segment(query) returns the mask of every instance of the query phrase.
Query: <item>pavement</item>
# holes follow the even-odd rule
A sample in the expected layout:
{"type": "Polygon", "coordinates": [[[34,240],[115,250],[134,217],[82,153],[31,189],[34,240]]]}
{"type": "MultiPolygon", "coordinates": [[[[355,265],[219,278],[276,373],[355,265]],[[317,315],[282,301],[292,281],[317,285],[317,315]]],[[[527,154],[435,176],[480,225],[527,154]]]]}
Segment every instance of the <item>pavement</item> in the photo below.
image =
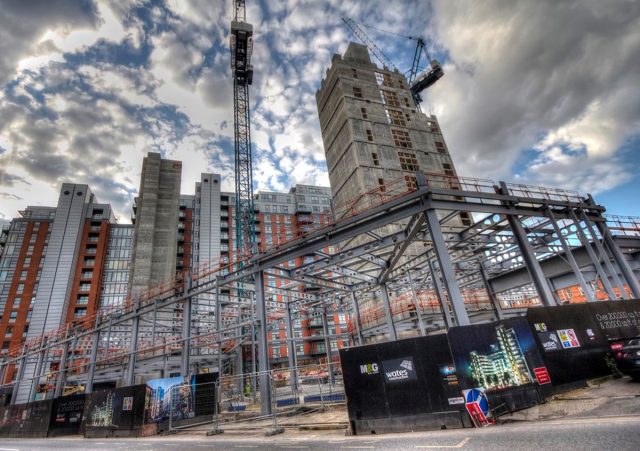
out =
{"type": "MultiPolygon", "coordinates": [[[[571,419],[625,417],[637,417],[640,422],[640,383],[626,376],[617,380],[609,376],[590,381],[586,387],[576,389],[554,396],[543,404],[500,417],[500,423],[549,421],[567,418],[571,419]]],[[[345,404],[325,405],[324,410],[318,409],[309,411],[299,415],[281,416],[277,419],[277,426],[285,429],[287,435],[310,436],[319,431],[325,437],[340,437],[348,434],[348,412],[345,404]]],[[[234,424],[221,424],[220,428],[227,434],[241,434],[246,437],[253,436],[262,436],[274,426],[272,421],[263,420],[234,424]]],[[[199,434],[211,429],[209,425],[198,429],[180,432],[180,434],[199,434]]]]}
{"type": "Polygon", "coordinates": [[[632,415],[640,415],[640,383],[626,376],[619,379],[608,377],[597,379],[589,382],[587,387],[577,389],[557,395],[543,404],[536,406],[501,417],[501,421],[536,421],[556,419],[568,417],[587,418],[632,415]]]}

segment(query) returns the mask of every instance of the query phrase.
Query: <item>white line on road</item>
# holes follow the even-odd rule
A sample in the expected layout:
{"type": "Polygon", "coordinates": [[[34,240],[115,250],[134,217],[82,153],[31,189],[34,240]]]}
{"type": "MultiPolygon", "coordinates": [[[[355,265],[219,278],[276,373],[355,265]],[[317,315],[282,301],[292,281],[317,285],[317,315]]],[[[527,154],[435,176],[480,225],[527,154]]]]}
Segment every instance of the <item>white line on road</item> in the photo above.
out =
{"type": "Polygon", "coordinates": [[[431,445],[415,446],[415,448],[423,449],[440,448],[455,448],[460,449],[458,448],[463,448],[470,439],[470,437],[466,437],[466,438],[462,440],[462,441],[455,445],[431,445]]]}
{"type": "Polygon", "coordinates": [[[19,451],[19,449],[15,448],[0,448],[0,450],[5,451],[19,451]]]}
{"type": "Polygon", "coordinates": [[[344,446],[340,448],[343,449],[374,449],[374,446],[344,446]]]}

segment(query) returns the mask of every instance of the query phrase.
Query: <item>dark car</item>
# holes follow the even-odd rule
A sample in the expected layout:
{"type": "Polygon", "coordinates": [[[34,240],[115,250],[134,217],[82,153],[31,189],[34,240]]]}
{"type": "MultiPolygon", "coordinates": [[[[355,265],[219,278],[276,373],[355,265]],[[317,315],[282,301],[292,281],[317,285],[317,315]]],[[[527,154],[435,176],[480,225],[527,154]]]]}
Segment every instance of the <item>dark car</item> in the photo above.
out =
{"type": "Polygon", "coordinates": [[[640,338],[635,338],[631,339],[618,341],[611,344],[611,349],[618,368],[621,372],[630,376],[636,380],[640,380],[640,338]]]}

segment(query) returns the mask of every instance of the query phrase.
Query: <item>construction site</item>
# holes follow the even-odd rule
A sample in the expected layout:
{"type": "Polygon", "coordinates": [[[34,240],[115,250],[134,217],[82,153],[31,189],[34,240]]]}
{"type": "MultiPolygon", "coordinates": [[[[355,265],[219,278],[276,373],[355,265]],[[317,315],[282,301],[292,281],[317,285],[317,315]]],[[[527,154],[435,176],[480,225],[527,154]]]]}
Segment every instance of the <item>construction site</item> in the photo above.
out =
{"type": "Polygon", "coordinates": [[[94,314],[49,330],[10,349],[1,365],[0,372],[16,371],[15,380],[3,386],[13,404],[95,391],[96,386],[128,387],[158,378],[181,377],[216,373],[228,386],[227,398],[264,418],[303,390],[304,379],[313,378],[322,402],[345,401],[337,341],[348,341],[349,347],[443,334],[452,328],[520,317],[533,307],[551,307],[565,304],[640,299],[640,218],[611,216],[587,193],[462,176],[457,173],[436,118],[420,111],[421,93],[445,75],[439,63],[428,56],[424,39],[418,39],[410,74],[402,74],[353,19],[344,20],[362,44],[351,43],[344,55],[335,55],[316,94],[331,187],[332,205],[323,211],[297,215],[298,234],[269,244],[260,239],[260,212],[254,204],[249,92],[253,77],[253,28],[246,17],[244,0],[235,0],[230,42],[234,100],[235,204],[228,209],[233,212],[232,241],[229,252],[175,273],[175,278],[131,291],[123,303],[100,309],[94,314]],[[324,354],[300,363],[297,348],[309,340],[324,340],[324,354]],[[286,364],[272,365],[269,349],[286,347],[286,364]],[[346,315],[347,330],[332,331],[329,319],[335,315],[346,315]],[[310,321],[312,332],[298,335],[293,324],[310,321]],[[283,324],[286,337],[272,336],[283,324]]]}

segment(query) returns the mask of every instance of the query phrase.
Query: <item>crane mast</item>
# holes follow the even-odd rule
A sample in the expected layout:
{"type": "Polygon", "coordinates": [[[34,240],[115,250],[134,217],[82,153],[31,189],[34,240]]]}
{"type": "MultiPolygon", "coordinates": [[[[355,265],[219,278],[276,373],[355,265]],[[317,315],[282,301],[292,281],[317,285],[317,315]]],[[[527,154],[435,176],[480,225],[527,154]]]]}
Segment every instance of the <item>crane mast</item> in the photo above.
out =
{"type": "Polygon", "coordinates": [[[345,23],[352,31],[368,48],[380,62],[390,70],[397,70],[397,67],[391,61],[374,42],[351,18],[346,17],[342,19],[345,23]]]}
{"type": "Polygon", "coordinates": [[[234,146],[235,168],[235,190],[236,194],[235,209],[235,242],[236,250],[241,252],[251,249],[256,240],[254,219],[252,164],[252,153],[250,131],[249,87],[252,83],[253,69],[251,62],[253,26],[246,22],[245,0],[234,0],[234,18],[231,23],[230,47],[231,51],[231,65],[234,93],[234,146]]]}

